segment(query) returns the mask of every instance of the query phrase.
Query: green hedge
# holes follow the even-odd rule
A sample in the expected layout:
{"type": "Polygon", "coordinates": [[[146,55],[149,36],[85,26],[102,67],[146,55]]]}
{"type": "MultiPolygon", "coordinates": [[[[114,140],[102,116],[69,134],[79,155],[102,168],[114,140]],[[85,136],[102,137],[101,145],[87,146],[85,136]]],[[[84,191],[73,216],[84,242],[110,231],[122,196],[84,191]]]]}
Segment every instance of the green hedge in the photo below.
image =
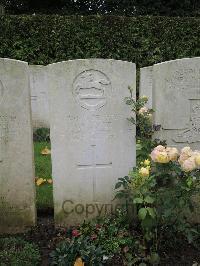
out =
{"type": "Polygon", "coordinates": [[[200,56],[200,19],[196,18],[142,17],[125,17],[103,16],[55,16],[34,15],[30,16],[0,16],[0,57],[7,57],[27,61],[32,64],[46,64],[70,59],[85,58],[111,58],[131,61],[136,62],[139,67],[151,65],[158,62],[179,58],[188,57],[200,56]]]}

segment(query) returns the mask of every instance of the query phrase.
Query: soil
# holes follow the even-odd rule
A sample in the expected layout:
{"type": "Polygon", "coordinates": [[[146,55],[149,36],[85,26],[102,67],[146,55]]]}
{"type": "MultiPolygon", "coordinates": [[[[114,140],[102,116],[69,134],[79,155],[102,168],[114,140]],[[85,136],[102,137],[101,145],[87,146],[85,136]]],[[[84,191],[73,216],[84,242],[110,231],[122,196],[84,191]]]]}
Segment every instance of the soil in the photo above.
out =
{"type": "MultiPolygon", "coordinates": [[[[50,254],[54,249],[58,243],[64,239],[66,234],[66,230],[62,229],[55,229],[54,225],[53,214],[50,212],[46,213],[39,213],[37,226],[27,233],[23,235],[25,239],[38,245],[40,249],[42,260],[41,266],[50,265],[50,254]]],[[[183,241],[181,246],[175,246],[172,248],[164,251],[160,254],[161,260],[159,265],[166,266],[200,266],[200,249],[195,248],[189,245],[183,241]]],[[[116,257],[112,265],[115,266],[122,266],[122,263],[120,262],[120,258],[116,257]]]]}

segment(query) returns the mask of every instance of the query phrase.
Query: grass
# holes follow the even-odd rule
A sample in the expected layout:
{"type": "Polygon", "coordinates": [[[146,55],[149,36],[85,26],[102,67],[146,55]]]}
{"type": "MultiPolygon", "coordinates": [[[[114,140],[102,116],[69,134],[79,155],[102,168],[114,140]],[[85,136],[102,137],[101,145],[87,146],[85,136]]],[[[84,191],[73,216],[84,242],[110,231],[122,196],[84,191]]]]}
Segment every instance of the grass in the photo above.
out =
{"type": "Polygon", "coordinates": [[[35,266],[40,264],[40,259],[41,259],[38,246],[34,244],[29,243],[20,238],[17,238],[12,237],[8,238],[0,238],[0,265],[5,266],[10,266],[8,265],[16,266],[20,265],[21,266],[29,265],[30,266],[35,266]]]}
{"type": "MultiPolygon", "coordinates": [[[[49,155],[45,156],[41,155],[41,151],[47,146],[50,150],[50,143],[46,142],[34,142],[34,146],[35,166],[35,176],[41,178],[47,179],[51,179],[52,177],[51,156],[49,155]]],[[[46,184],[46,183],[39,186],[36,186],[36,205],[38,210],[53,209],[53,188],[52,184],[46,184]]]]}

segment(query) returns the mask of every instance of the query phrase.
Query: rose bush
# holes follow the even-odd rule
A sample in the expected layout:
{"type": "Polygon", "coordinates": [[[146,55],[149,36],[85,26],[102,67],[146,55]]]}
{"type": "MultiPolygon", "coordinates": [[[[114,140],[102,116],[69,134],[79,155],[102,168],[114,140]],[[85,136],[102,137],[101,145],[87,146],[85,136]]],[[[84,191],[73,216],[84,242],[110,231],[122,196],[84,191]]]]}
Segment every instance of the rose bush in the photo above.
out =
{"type": "Polygon", "coordinates": [[[151,254],[157,254],[159,249],[159,245],[168,234],[177,234],[187,239],[190,243],[196,239],[199,235],[191,222],[191,213],[193,210],[193,196],[199,194],[200,188],[200,151],[194,151],[189,147],[185,147],[179,152],[176,147],[166,147],[162,145],[158,145],[153,149],[149,155],[149,158],[139,163],[137,167],[132,170],[124,180],[120,179],[116,186],[117,190],[117,196],[124,197],[129,203],[133,203],[135,207],[136,217],[131,221],[137,229],[142,231],[144,247],[151,254]]]}

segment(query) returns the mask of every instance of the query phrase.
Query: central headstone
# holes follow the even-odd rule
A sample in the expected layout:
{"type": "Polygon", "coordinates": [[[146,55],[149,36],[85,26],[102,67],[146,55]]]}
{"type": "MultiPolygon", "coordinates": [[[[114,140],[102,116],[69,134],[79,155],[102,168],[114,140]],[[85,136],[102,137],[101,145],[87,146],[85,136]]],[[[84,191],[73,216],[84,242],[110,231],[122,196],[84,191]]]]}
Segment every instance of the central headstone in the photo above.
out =
{"type": "Polygon", "coordinates": [[[35,225],[35,220],[36,216],[35,209],[35,187],[34,178],[33,155],[31,120],[30,97],[29,85],[28,64],[20,61],[5,59],[0,59],[0,234],[23,232],[29,227],[35,225]]]}
{"type": "Polygon", "coordinates": [[[200,58],[190,58],[186,59],[180,59],[162,63],[153,66],[153,107],[155,111],[154,116],[156,125],[161,124],[161,131],[158,131],[154,136],[160,139],[166,140],[168,145],[178,146],[176,147],[190,146],[194,149],[200,149],[200,58]]]}
{"type": "Polygon", "coordinates": [[[125,103],[124,98],[129,95],[128,86],[132,86],[135,94],[136,73],[135,64],[121,61],[98,59],[91,59],[89,60],[77,60],[53,64],[48,66],[49,72],[49,93],[51,136],[52,154],[52,162],[54,182],[55,221],[57,226],[76,224],[90,218],[109,212],[114,211],[116,204],[113,200],[114,198],[114,187],[118,178],[128,174],[129,170],[135,165],[135,130],[134,126],[130,125],[127,119],[130,115],[129,107],[125,103]]]}

